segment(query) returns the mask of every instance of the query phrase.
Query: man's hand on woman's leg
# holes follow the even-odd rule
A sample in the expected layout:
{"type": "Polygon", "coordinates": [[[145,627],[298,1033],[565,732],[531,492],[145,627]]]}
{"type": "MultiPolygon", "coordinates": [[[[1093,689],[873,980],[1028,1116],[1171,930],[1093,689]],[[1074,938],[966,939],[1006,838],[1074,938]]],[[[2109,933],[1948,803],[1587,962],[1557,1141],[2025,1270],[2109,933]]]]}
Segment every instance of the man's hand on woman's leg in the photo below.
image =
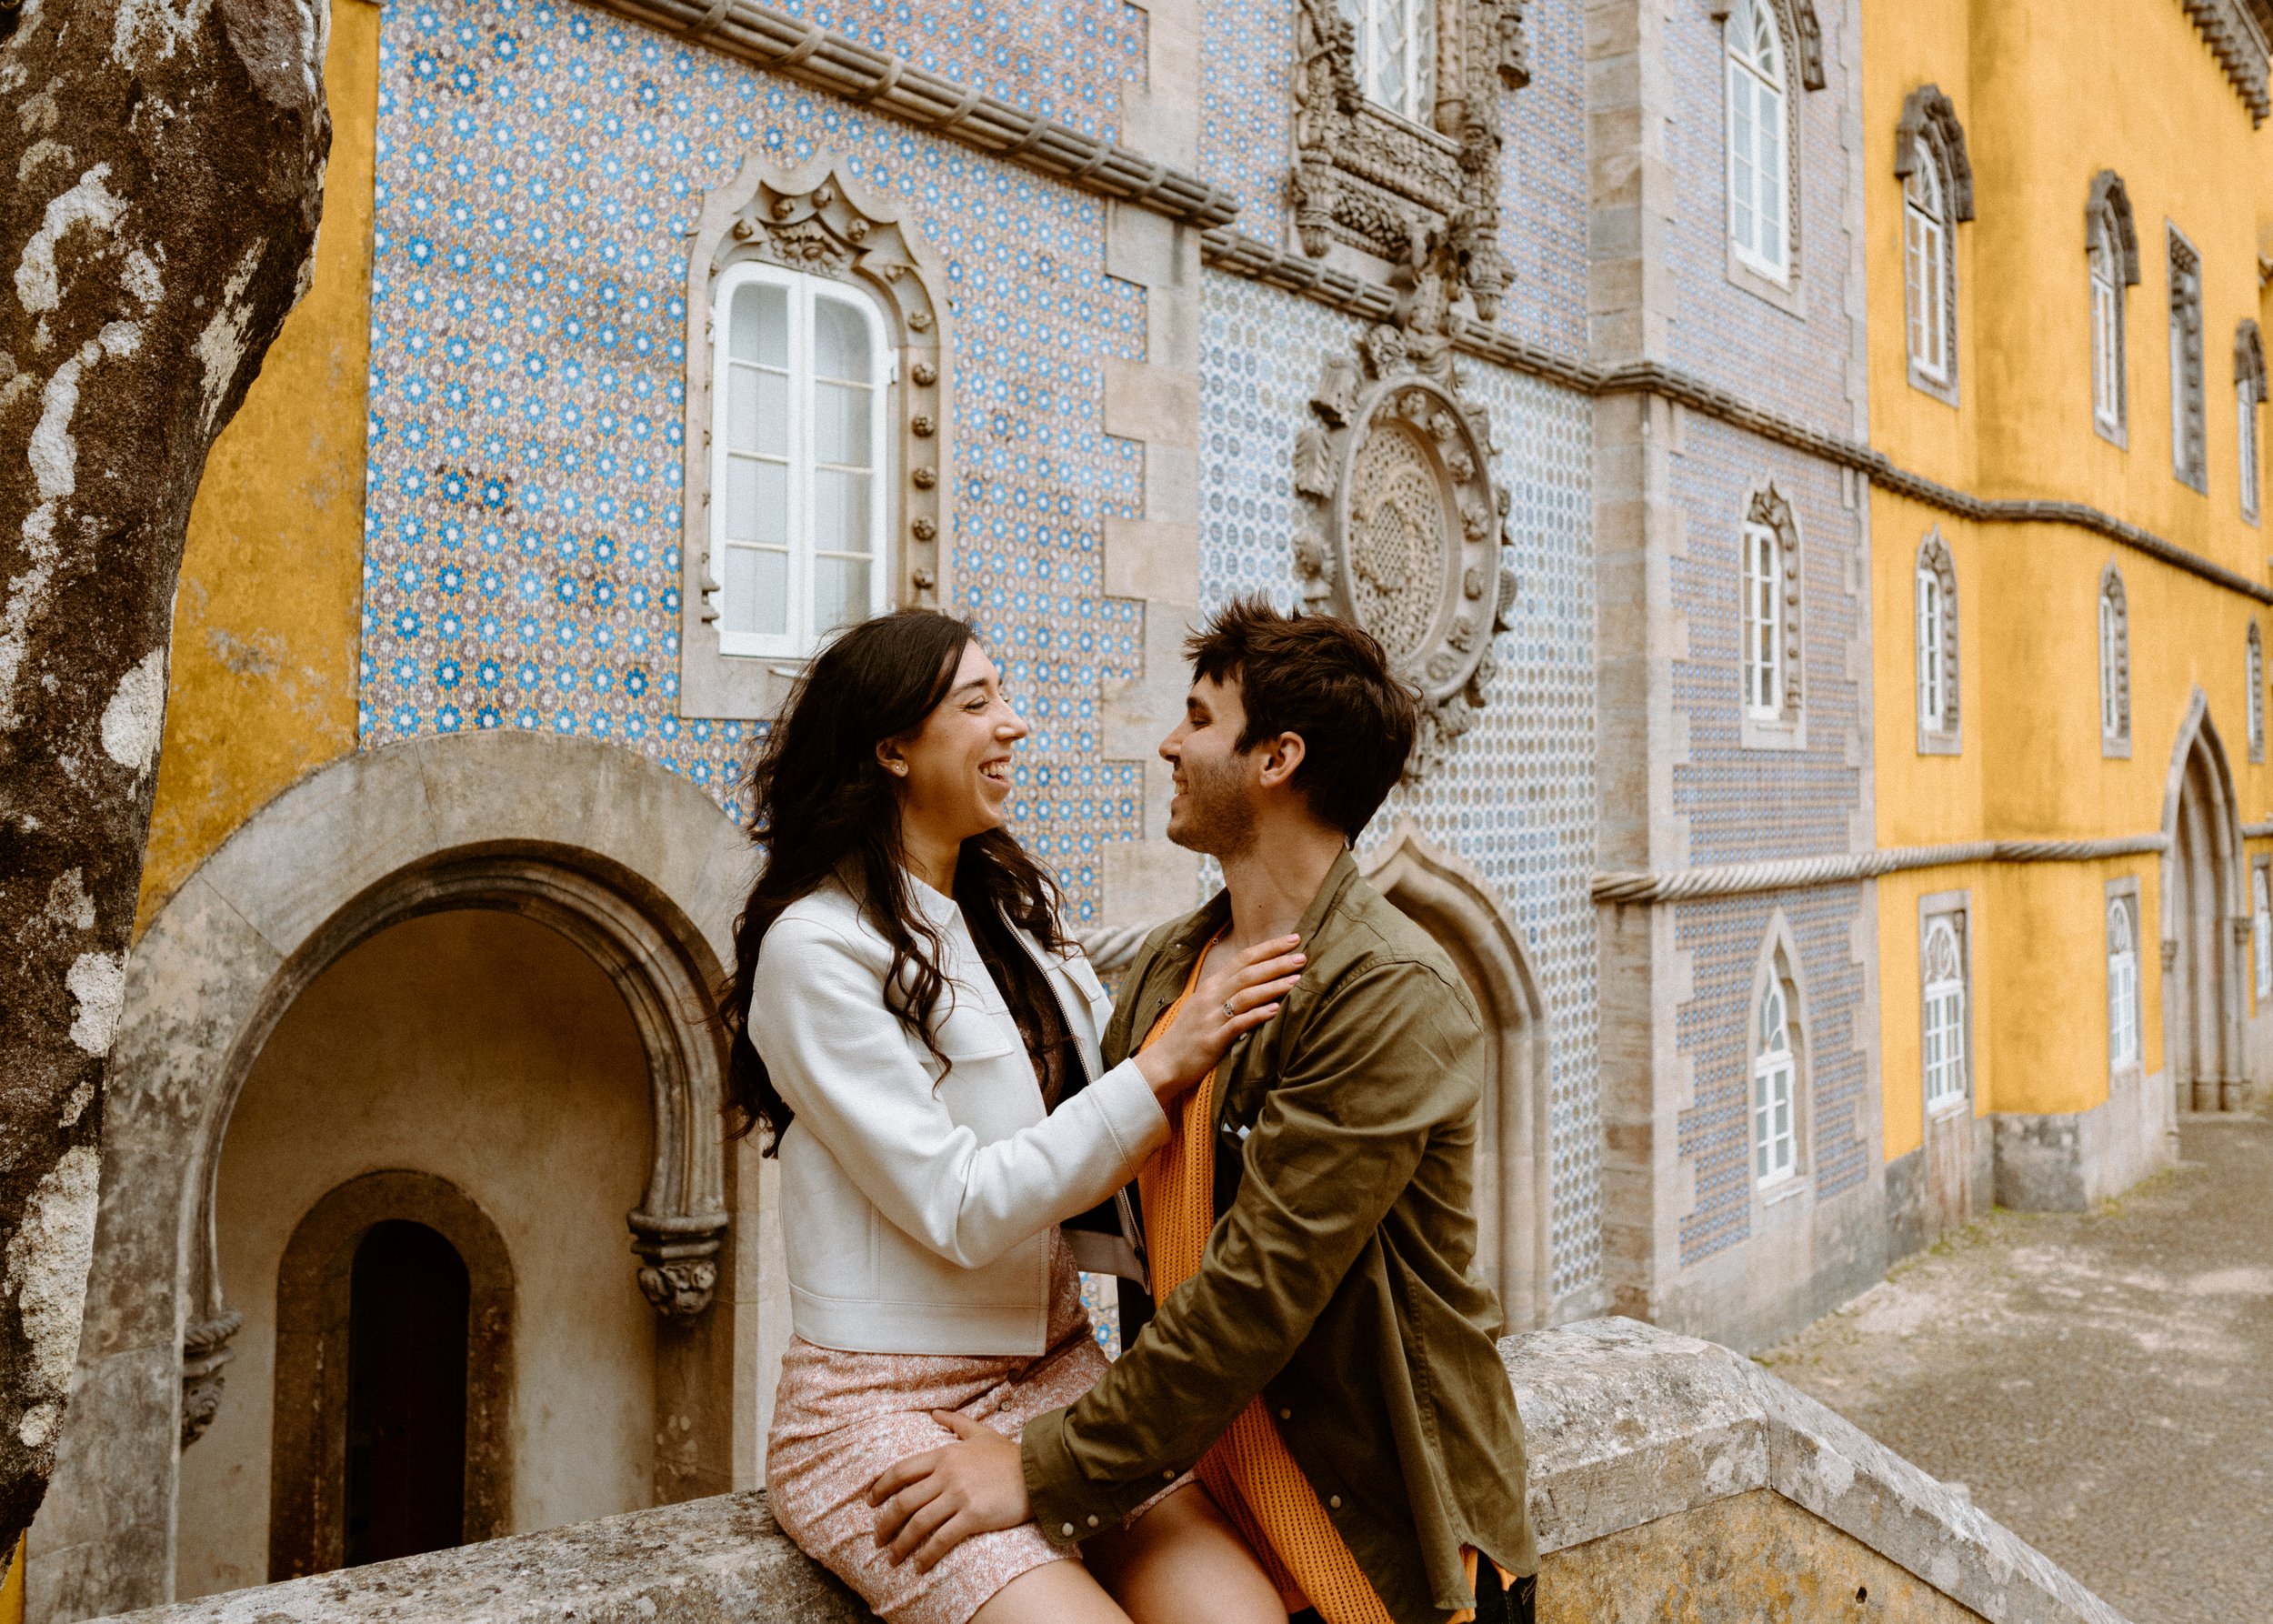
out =
{"type": "Polygon", "coordinates": [[[894,1563],[914,1559],[918,1571],[927,1571],[965,1539],[977,1533],[1016,1527],[1032,1518],[1018,1444],[991,1428],[953,1411],[935,1410],[932,1418],[956,1435],[957,1442],[897,1460],[878,1478],[869,1491],[869,1504],[876,1509],[876,1543],[888,1547],[894,1563]]]}

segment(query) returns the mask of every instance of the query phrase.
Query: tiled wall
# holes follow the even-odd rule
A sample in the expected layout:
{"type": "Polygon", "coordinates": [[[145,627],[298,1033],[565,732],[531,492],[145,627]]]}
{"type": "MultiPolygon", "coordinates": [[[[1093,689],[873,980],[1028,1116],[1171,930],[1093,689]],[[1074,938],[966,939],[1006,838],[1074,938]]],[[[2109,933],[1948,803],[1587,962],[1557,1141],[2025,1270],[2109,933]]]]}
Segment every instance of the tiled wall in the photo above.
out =
{"type": "MultiPolygon", "coordinates": [[[[1549,1014],[1552,1293],[1557,1299],[1589,1287],[1600,1273],[1600,1174],[1593,906],[1587,892],[1594,857],[1594,576],[1590,535],[1591,405],[1584,396],[1470,360],[1462,362],[1467,389],[1488,406],[1497,444],[1494,479],[1511,493],[1509,522],[1521,583],[1512,627],[1494,646],[1501,667],[1482,716],[1428,780],[1394,795],[1367,832],[1377,839],[1409,813],[1433,842],[1467,860],[1492,885],[1531,954],[1549,1014]]],[[[1251,589],[1293,604],[1291,453],[1324,356],[1354,343],[1360,324],[1282,292],[1217,273],[1207,274],[1202,301],[1201,556],[1203,607],[1251,589]]]]}

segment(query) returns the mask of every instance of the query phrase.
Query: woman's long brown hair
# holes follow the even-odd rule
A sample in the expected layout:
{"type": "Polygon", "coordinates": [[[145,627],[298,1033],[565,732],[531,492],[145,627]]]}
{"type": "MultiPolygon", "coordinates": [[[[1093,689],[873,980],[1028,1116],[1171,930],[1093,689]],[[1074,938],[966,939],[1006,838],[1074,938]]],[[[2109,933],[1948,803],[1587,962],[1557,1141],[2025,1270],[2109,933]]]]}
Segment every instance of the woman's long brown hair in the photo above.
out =
{"type": "MultiPolygon", "coordinates": [[[[753,979],[766,935],[786,907],[840,874],[892,950],[885,1000],[896,1019],[945,1065],[933,1018],[944,985],[941,937],[913,902],[904,861],[896,782],[876,758],[877,743],[911,735],[946,697],[973,629],[960,620],[929,610],[901,610],[863,622],[835,638],[808,667],[769,732],[750,776],[752,835],[766,854],[763,867],[735,928],[736,965],[718,998],[717,1018],[728,1037],[728,1104],[737,1136],[765,1127],[767,1154],[776,1151],[793,1117],[749,1036],[747,1016],[753,979]]],[[[955,877],[955,897],[968,915],[989,907],[1032,934],[1046,949],[1064,951],[1056,885],[1006,830],[994,829],[964,841],[955,877]]]]}

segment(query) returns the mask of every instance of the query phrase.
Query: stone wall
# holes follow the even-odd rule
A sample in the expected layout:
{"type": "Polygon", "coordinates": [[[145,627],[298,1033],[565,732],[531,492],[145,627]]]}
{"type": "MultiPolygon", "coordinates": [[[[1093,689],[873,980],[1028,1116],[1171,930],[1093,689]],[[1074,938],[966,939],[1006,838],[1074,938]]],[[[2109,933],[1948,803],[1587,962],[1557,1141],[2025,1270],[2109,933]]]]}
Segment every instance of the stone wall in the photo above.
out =
{"type": "MultiPolygon", "coordinates": [[[[2124,1624],[2118,1614],[1953,1489],[1939,1483],[1805,1396],[1723,1347],[1609,1318],[1507,1339],[1501,1348],[1531,1439],[1531,1501],[1544,1554],[1540,1618],[1547,1624],[1615,1624],[1665,1619],[1799,1624],[1864,1618],[1929,1624],[2124,1624]]],[[[871,1616],[777,1533],[758,1493],[730,1495],[127,1616],[145,1624],[279,1624],[305,1619],[375,1624],[478,1617],[489,1624],[574,1619],[587,1624],[785,1620],[855,1624],[871,1616]]]]}

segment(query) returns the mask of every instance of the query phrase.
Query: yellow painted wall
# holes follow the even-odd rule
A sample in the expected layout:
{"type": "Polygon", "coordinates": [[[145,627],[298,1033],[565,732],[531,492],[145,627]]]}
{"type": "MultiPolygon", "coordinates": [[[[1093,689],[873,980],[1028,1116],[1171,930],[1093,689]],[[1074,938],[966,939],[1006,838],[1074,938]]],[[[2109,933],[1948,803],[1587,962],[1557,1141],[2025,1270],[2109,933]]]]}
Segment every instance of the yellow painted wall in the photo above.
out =
{"type": "MultiPolygon", "coordinates": [[[[2241,518],[2231,342],[2239,322],[2273,318],[2258,278],[2258,246],[2273,229],[2273,123],[2258,129],[2181,6],[2148,0],[2073,0],[2056,7],[1983,0],[1867,0],[1864,9],[1867,247],[1872,441],[1898,465],[1978,496],[2081,501],[2135,524],[2258,583],[2268,582],[2268,531],[2241,518]],[[1907,95],[1930,82],[1951,97],[1967,135],[1977,218],[1958,228],[1959,405],[1956,408],[1908,385],[1906,364],[1901,184],[1893,173],[1896,129],[1907,95]],[[2108,442],[2093,428],[2084,206],[2094,176],[2106,167],[2126,181],[2139,236],[2141,281],[2127,294],[2128,448],[2108,442]],[[2166,219],[2202,254],[2209,490],[2203,496],[2176,479],[2171,466],[2166,219]]],[[[2131,836],[2158,830],[2176,737],[2198,686],[2232,763],[2244,821],[2273,814],[2273,776],[2247,759],[2247,625],[2273,639],[2273,608],[2072,525],[1974,525],[1879,489],[1872,499],[1876,769],[1879,844],[1898,847],[1999,837],[2131,836]],[[1913,571],[1919,541],[1938,527],[1958,575],[1962,754],[1922,757],[1916,747],[1913,571]],[[2121,568],[2129,599],[2132,756],[2103,759],[2098,717],[2097,592],[2102,566],[2121,568]]],[[[2094,863],[1954,867],[1896,875],[1879,882],[1886,1152],[1892,1158],[1921,1142],[1918,899],[1932,892],[1970,891],[1977,1110],[2086,1110],[2106,1099],[2105,882],[2128,873],[2140,881],[2142,1042],[2148,1070],[2160,1070],[2159,861],[2144,856],[2094,863]]]]}
{"type": "Polygon", "coordinates": [[[355,746],[374,159],[379,10],[363,0],[336,0],[325,74],[333,135],[313,282],[271,348],[242,408],[215,443],[192,510],[175,614],[167,715],[139,909],[142,923],[247,815],[306,773],[355,746]]]}

